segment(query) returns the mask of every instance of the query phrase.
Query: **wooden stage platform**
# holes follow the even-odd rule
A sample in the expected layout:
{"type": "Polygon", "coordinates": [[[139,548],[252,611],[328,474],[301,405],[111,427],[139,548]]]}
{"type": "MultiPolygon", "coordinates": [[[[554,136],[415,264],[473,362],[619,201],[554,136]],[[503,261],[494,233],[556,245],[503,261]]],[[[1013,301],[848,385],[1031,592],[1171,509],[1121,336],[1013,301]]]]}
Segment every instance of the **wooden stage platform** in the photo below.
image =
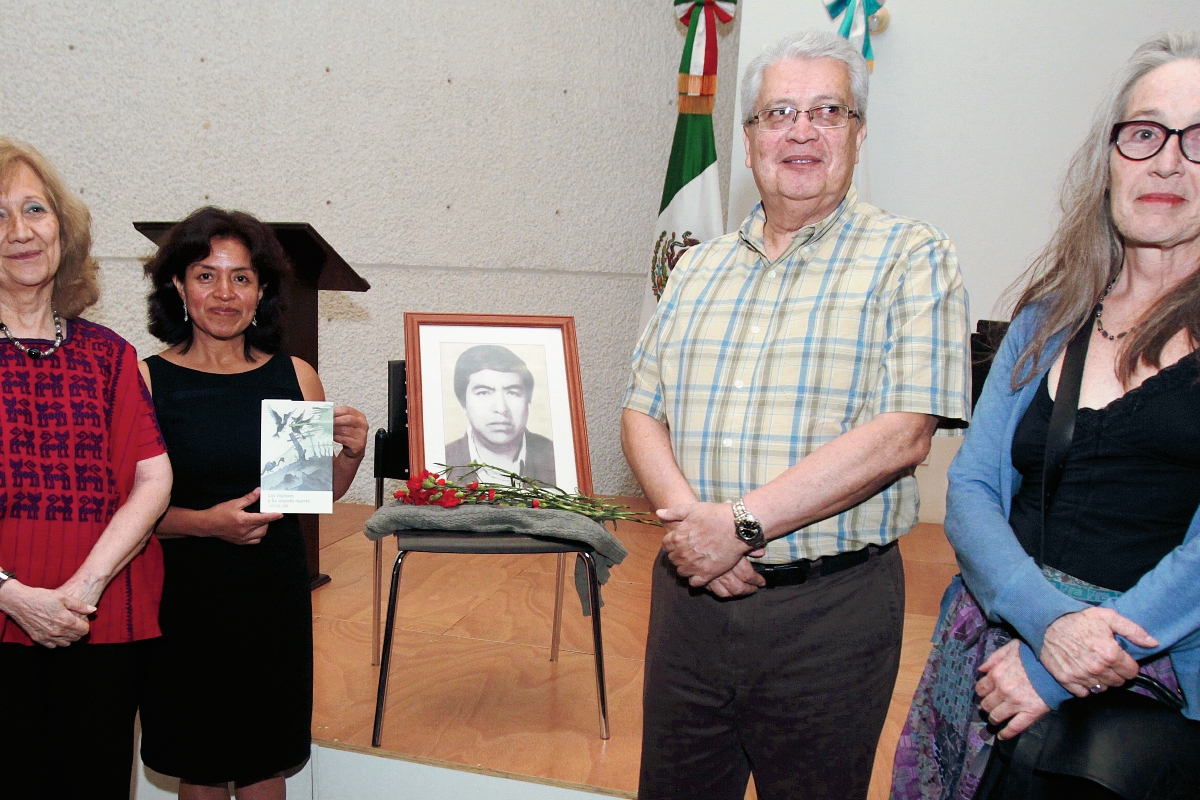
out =
{"type": "MultiPolygon", "coordinates": [[[[413,554],[405,562],[382,748],[370,748],[378,668],[371,666],[372,545],[360,531],[372,507],[337,503],[334,514],[321,520],[321,566],[333,582],[314,591],[315,676],[314,741],[332,747],[620,797],[635,797],[640,754],[642,675],[649,608],[651,567],[662,537],[660,528],[623,523],[616,533],[630,553],[604,587],[603,631],[612,738],[600,740],[589,621],[583,617],[570,583],[564,601],[562,648],[558,664],[549,662],[556,556],[478,556],[413,554]]],[[[872,777],[870,800],[884,800],[889,793],[892,753],[927,654],[942,591],[958,569],[940,526],[923,524],[901,541],[908,589],[902,666],[872,777]]],[[[383,547],[388,574],[396,550],[389,539],[383,547]]]]}

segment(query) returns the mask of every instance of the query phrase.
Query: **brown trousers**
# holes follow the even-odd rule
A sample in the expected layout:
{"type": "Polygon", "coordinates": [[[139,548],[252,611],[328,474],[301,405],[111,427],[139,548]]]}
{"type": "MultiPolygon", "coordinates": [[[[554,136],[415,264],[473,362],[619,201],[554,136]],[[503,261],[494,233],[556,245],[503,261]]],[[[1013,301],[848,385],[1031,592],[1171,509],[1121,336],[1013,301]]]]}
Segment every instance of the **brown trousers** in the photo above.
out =
{"type": "Polygon", "coordinates": [[[762,589],[747,597],[725,600],[688,586],[661,553],[655,568],[645,671],[643,749],[638,798],[642,800],[742,800],[752,772],[760,800],[865,799],[877,744],[885,720],[899,665],[904,615],[904,572],[898,547],[863,564],[795,586],[762,589]]]}

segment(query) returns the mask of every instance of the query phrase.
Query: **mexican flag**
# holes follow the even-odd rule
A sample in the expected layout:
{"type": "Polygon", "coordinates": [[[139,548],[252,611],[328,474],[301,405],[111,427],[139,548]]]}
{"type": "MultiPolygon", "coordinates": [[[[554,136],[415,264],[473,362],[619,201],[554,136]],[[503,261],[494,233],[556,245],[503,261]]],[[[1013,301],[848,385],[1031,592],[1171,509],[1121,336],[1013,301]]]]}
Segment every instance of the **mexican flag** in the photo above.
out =
{"type": "Polygon", "coordinates": [[[723,235],[725,228],[720,199],[716,149],[712,121],[717,79],[717,23],[732,21],[737,0],[674,0],[676,14],[688,28],[678,79],[678,118],[657,221],[651,271],[652,300],[648,300],[650,309],[660,296],[671,270],[684,251],[694,244],[723,235]]]}

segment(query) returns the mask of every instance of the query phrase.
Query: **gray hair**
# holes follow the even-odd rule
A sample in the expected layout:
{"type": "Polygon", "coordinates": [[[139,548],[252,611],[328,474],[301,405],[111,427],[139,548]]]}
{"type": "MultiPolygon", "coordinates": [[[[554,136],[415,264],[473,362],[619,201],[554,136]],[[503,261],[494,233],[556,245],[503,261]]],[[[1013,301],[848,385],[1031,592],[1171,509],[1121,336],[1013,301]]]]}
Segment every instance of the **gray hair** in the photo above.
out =
{"type": "Polygon", "coordinates": [[[788,35],[764,48],[757,57],[749,63],[741,80],[741,105],[743,113],[743,124],[749,124],[753,116],[765,71],[770,66],[783,60],[809,60],[827,58],[838,60],[845,64],[848,72],[855,108],[861,122],[865,123],[869,83],[869,71],[865,59],[845,38],[830,32],[806,31],[788,35]]]}
{"type": "Polygon", "coordinates": [[[1132,91],[1141,78],[1155,69],[1177,60],[1186,59],[1200,60],[1200,32],[1195,31],[1165,33],[1146,42],[1137,48],[1116,76],[1104,103],[1101,107],[1084,147],[1094,155],[1100,155],[1103,163],[1103,173],[1107,175],[1110,139],[1112,127],[1123,118],[1132,91]]]}
{"type": "MultiPolygon", "coordinates": [[[[1174,61],[1186,59],[1200,60],[1200,31],[1164,33],[1139,46],[1118,73],[1085,139],[1073,157],[1060,192],[1061,220],[1049,243],[1006,295],[1016,298],[1014,316],[1029,305],[1045,303],[1041,326],[1020,356],[1013,377],[1014,389],[1027,382],[1058,355],[1044,351],[1048,338],[1063,330],[1075,331],[1091,320],[1091,312],[1102,293],[1123,267],[1125,242],[1111,215],[1111,130],[1124,116],[1131,95],[1138,82],[1150,72],[1174,61]]],[[[1125,383],[1143,359],[1156,367],[1164,342],[1182,328],[1189,329],[1195,341],[1200,341],[1200,271],[1152,306],[1124,342],[1118,364],[1118,377],[1125,383]]]]}

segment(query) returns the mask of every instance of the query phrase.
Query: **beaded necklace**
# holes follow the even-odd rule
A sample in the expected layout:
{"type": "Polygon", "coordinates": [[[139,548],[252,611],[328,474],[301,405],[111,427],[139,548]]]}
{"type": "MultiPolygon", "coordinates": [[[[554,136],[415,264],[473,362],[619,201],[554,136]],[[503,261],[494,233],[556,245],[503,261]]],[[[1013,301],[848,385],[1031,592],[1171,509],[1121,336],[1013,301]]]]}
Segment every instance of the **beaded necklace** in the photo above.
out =
{"type": "Polygon", "coordinates": [[[1096,325],[1097,332],[1104,338],[1114,342],[1123,338],[1140,326],[1140,323],[1133,326],[1127,330],[1114,335],[1105,329],[1102,322],[1103,302],[1114,287],[1116,282],[1119,277],[1119,273],[1106,288],[1097,303],[1095,315],[1096,325]]]}
{"type": "Polygon", "coordinates": [[[37,347],[28,347],[14,336],[4,323],[0,321],[0,330],[15,347],[32,359],[37,360],[53,354],[60,348],[64,340],[64,336],[61,321],[56,309],[52,306],[52,313],[55,330],[55,340],[53,345],[44,350],[37,347]]]}

